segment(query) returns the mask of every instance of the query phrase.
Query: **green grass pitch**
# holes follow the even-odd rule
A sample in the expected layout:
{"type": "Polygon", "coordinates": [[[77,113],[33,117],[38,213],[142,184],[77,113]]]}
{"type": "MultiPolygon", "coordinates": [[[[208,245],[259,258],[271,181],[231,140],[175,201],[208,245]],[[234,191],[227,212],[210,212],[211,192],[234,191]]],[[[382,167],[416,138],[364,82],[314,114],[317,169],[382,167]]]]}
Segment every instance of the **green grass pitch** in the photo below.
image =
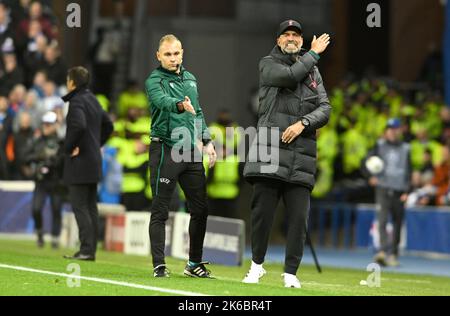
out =
{"type": "Polygon", "coordinates": [[[282,264],[265,264],[268,273],[257,286],[240,283],[251,262],[246,261],[243,267],[229,267],[214,265],[209,266],[216,279],[201,280],[185,277],[183,273],[185,262],[169,258],[167,263],[172,276],[167,279],[156,279],[152,277],[151,259],[146,257],[128,256],[122,254],[99,251],[97,255],[97,262],[79,262],[82,277],[97,278],[114,282],[125,282],[130,285],[104,283],[92,280],[81,279],[79,287],[68,287],[67,277],[6,268],[1,265],[26,268],[64,274],[70,274],[66,267],[72,262],[62,258],[62,254],[72,254],[66,250],[37,249],[33,242],[0,240],[0,295],[42,296],[141,296],[182,295],[178,291],[217,296],[343,296],[361,295],[363,296],[394,295],[450,295],[450,278],[432,276],[400,274],[381,272],[381,286],[372,288],[360,285],[360,281],[367,279],[369,272],[364,270],[339,269],[325,267],[323,274],[318,274],[314,266],[302,265],[298,274],[302,284],[302,289],[284,289],[282,282],[282,264]],[[165,292],[160,289],[172,290],[176,293],[165,292]],[[150,288],[138,288],[143,285],[150,288]]]}

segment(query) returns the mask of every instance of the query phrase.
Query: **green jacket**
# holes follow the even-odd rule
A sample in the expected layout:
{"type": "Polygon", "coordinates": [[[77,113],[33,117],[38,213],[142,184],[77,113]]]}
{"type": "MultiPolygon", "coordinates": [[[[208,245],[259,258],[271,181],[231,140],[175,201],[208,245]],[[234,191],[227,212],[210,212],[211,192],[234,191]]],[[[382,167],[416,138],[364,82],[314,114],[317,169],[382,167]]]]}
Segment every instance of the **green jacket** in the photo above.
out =
{"type": "Polygon", "coordinates": [[[199,97],[196,78],[182,67],[181,71],[179,75],[160,67],[153,71],[145,83],[147,96],[149,100],[152,119],[151,134],[151,138],[160,138],[168,145],[172,147],[176,145],[179,147],[186,145],[189,140],[192,147],[196,144],[196,140],[201,140],[205,144],[212,140],[205,122],[204,115],[199,103],[199,97]],[[179,112],[177,104],[184,101],[186,95],[189,97],[194,108],[197,114],[196,116],[188,112],[179,112]],[[186,139],[187,131],[189,131],[190,139],[186,139]]]}

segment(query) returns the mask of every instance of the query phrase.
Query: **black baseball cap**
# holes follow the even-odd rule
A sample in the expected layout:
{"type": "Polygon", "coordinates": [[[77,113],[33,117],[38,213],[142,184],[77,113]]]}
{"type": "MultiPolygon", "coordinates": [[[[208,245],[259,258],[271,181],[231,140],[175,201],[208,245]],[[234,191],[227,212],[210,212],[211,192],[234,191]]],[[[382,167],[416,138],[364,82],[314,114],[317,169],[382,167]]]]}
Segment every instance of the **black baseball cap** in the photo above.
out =
{"type": "Polygon", "coordinates": [[[290,29],[297,31],[300,34],[302,34],[302,27],[300,23],[294,20],[290,19],[285,21],[280,24],[277,35],[278,37],[280,36],[286,31],[290,29]]]}

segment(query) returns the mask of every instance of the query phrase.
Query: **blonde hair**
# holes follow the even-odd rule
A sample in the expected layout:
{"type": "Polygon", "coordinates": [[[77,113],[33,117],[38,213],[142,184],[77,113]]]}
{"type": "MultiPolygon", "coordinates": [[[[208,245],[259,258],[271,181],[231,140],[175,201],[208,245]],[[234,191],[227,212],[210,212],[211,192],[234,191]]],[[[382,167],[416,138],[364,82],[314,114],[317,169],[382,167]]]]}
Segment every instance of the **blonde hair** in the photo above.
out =
{"type": "Polygon", "coordinates": [[[174,35],[173,34],[169,34],[162,37],[159,43],[159,48],[161,47],[163,43],[167,42],[171,43],[175,42],[179,42],[181,46],[182,45],[180,40],[174,35]]]}

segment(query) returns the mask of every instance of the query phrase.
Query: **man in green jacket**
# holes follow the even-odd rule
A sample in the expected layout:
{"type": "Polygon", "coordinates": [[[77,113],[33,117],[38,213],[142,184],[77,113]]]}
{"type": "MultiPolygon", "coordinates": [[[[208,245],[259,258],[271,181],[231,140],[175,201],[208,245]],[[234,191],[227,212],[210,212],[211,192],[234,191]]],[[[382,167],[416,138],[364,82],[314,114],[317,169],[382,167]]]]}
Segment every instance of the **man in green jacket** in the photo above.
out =
{"type": "Polygon", "coordinates": [[[161,66],[152,72],[146,83],[146,90],[149,101],[152,118],[150,154],[150,178],[153,196],[153,201],[151,209],[151,220],[149,229],[153,262],[155,277],[168,277],[169,273],[166,267],[164,251],[165,245],[165,223],[168,218],[170,202],[178,180],[186,196],[188,209],[191,216],[189,231],[190,242],[189,261],[184,271],[187,276],[205,278],[210,278],[210,271],[205,268],[206,262],[202,262],[203,244],[206,230],[208,211],[206,195],[206,181],[205,172],[202,161],[202,150],[209,156],[209,167],[213,167],[216,160],[216,153],[199,103],[196,78],[182,66],[183,58],[183,51],[181,42],[173,35],[166,35],[161,40],[157,55],[161,66]]]}

